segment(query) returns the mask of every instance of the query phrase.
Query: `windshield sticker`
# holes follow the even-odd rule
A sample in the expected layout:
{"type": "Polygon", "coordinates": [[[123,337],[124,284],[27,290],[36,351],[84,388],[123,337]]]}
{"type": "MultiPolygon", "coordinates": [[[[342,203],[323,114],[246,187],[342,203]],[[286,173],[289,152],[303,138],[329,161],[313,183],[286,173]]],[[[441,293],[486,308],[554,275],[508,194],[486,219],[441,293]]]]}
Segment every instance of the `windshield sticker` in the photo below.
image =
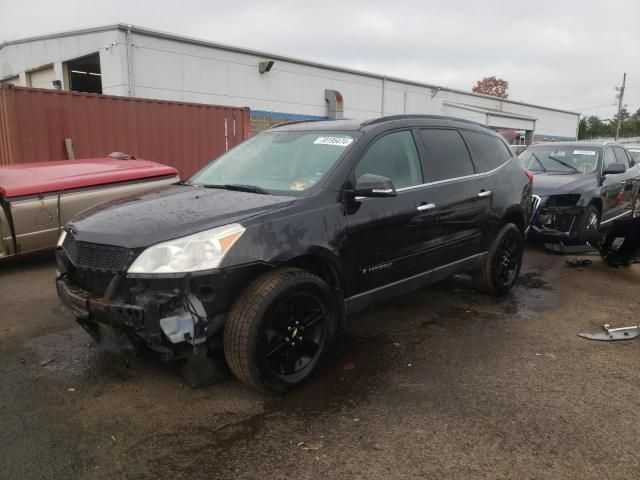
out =
{"type": "Polygon", "coordinates": [[[309,187],[309,182],[303,179],[299,179],[295,181],[290,185],[289,189],[292,190],[298,191],[302,191],[309,187]]]}
{"type": "Polygon", "coordinates": [[[329,145],[345,147],[349,146],[353,142],[353,138],[345,137],[340,137],[329,136],[325,137],[320,137],[315,140],[313,144],[325,145],[329,145]]]}
{"type": "Polygon", "coordinates": [[[575,155],[584,155],[595,156],[596,154],[596,152],[592,150],[574,150],[573,153],[575,155]]]}

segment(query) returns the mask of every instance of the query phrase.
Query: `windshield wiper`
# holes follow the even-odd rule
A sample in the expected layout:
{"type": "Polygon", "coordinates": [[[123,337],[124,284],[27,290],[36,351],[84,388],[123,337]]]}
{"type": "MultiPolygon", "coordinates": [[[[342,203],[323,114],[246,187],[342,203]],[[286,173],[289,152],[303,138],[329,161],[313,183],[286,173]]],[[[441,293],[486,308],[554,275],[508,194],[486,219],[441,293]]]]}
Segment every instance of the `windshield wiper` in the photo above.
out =
{"type": "Polygon", "coordinates": [[[206,188],[214,188],[230,190],[235,191],[241,191],[260,194],[269,194],[269,192],[261,187],[252,185],[236,184],[203,184],[202,186],[206,188]]]}
{"type": "Polygon", "coordinates": [[[531,154],[536,161],[540,166],[542,170],[542,171],[546,173],[547,170],[546,169],[544,166],[544,165],[534,152],[531,152],[531,154]]]}
{"type": "Polygon", "coordinates": [[[552,156],[554,155],[548,155],[548,159],[549,158],[557,162],[573,171],[575,173],[579,173],[578,169],[567,163],[562,160],[558,159],[559,158],[552,156]]]}

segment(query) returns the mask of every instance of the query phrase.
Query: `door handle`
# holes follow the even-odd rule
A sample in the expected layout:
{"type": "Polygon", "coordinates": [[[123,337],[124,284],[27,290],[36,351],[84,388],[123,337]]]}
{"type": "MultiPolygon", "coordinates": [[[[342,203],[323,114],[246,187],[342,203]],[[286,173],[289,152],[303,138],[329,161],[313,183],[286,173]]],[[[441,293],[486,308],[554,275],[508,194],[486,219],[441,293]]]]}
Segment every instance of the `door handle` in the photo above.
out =
{"type": "Polygon", "coordinates": [[[478,193],[478,197],[486,197],[491,195],[492,193],[493,192],[489,190],[485,190],[478,193]]]}
{"type": "Polygon", "coordinates": [[[430,203],[428,204],[422,204],[417,207],[417,210],[423,212],[421,211],[426,211],[431,210],[436,208],[436,204],[434,203],[430,203]]]}

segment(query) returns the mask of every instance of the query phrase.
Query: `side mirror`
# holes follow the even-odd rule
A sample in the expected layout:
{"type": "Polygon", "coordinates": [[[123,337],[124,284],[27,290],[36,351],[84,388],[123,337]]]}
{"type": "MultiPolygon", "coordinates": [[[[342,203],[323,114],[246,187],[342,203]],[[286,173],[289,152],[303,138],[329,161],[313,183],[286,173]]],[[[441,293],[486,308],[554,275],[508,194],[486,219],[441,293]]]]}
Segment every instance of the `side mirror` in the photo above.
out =
{"type": "Polygon", "coordinates": [[[622,163],[613,163],[609,165],[608,165],[604,171],[603,173],[606,175],[609,174],[621,174],[625,173],[627,169],[625,165],[622,163]]]}
{"type": "Polygon", "coordinates": [[[371,174],[364,174],[357,179],[355,190],[355,197],[392,197],[397,195],[395,187],[391,179],[382,176],[371,174]]]}

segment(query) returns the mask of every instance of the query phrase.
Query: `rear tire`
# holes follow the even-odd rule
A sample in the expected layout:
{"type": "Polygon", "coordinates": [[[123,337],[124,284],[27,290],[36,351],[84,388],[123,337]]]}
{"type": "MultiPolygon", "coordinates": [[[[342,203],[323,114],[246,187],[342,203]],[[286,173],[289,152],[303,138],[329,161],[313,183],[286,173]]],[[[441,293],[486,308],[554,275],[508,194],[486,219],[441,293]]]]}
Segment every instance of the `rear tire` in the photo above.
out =
{"type": "Polygon", "coordinates": [[[335,334],[337,322],[336,298],[322,279],[306,271],[295,268],[280,268],[266,274],[254,281],[233,303],[224,330],[224,351],[226,360],[230,368],[239,380],[256,389],[284,392],[308,380],[317,370],[328,350],[335,334]]]}
{"type": "Polygon", "coordinates": [[[491,245],[483,266],[472,273],[472,281],[476,290],[497,295],[503,295],[509,292],[517,279],[521,267],[524,247],[523,235],[519,228],[513,223],[507,223],[500,230],[491,245]]]}

